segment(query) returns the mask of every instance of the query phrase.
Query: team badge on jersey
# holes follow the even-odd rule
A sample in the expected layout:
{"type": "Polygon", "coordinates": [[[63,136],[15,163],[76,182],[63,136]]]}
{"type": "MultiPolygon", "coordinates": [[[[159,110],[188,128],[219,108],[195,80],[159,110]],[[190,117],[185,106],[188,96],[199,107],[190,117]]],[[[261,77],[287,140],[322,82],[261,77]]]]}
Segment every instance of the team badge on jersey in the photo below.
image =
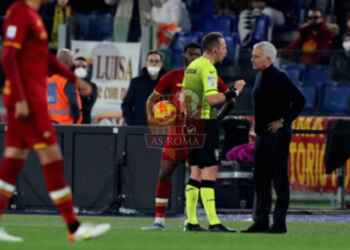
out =
{"type": "Polygon", "coordinates": [[[6,32],[6,37],[10,39],[12,39],[16,37],[17,31],[17,27],[13,25],[9,25],[6,32]]]}
{"type": "Polygon", "coordinates": [[[212,88],[218,87],[217,86],[217,78],[212,76],[208,76],[208,86],[212,88]]]}

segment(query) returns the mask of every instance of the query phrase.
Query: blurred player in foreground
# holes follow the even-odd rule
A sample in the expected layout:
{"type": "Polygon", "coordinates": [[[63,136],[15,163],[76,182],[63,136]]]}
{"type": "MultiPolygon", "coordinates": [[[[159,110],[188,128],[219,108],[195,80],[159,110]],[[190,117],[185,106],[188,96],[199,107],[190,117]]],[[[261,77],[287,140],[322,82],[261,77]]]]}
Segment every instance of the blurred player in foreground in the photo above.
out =
{"type": "MultiPolygon", "coordinates": [[[[44,0],[18,0],[9,8],[4,21],[4,37],[2,62],[7,79],[4,89],[4,97],[8,120],[5,135],[5,143],[4,156],[0,165],[0,214],[3,214],[14,191],[17,178],[23,168],[30,150],[35,150],[39,158],[49,195],[63,218],[68,228],[68,238],[71,242],[94,238],[107,232],[110,228],[109,224],[92,225],[80,222],[73,210],[73,206],[71,190],[64,179],[64,165],[61,151],[58,145],[55,131],[51,124],[48,111],[46,80],[49,74],[60,74],[71,82],[75,82],[83,95],[89,95],[92,88],[84,81],[75,77],[73,73],[57,61],[56,57],[48,52],[48,37],[41,18],[37,12],[44,0]]],[[[2,228],[0,232],[0,241],[20,242],[23,238],[11,235],[2,228]]]]}

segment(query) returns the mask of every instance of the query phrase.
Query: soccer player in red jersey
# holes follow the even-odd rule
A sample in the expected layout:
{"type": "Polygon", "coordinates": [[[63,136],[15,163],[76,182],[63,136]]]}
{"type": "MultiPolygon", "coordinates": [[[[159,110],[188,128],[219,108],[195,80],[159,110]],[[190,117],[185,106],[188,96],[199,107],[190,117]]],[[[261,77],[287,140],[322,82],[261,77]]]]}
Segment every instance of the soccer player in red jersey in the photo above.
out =
{"type": "MultiPolygon", "coordinates": [[[[174,123],[169,126],[167,132],[170,140],[167,140],[163,148],[157,185],[156,189],[155,208],[155,217],[153,225],[141,228],[144,230],[161,230],[165,228],[165,219],[167,206],[171,191],[171,177],[178,164],[187,160],[187,150],[186,146],[166,144],[172,140],[174,140],[174,137],[183,135],[183,126],[184,122],[179,113],[174,123]]],[[[154,125],[157,126],[157,122],[153,118],[152,106],[162,98],[167,97],[177,107],[177,111],[180,111],[178,100],[184,75],[184,68],[178,68],[170,71],[162,77],[152,93],[148,99],[146,106],[147,114],[150,125],[154,125]]],[[[202,52],[201,47],[195,43],[190,43],[185,47],[184,52],[185,67],[187,67],[192,61],[201,56],[202,52]]],[[[221,79],[219,81],[218,88],[220,92],[226,92],[228,88],[221,79]]]]}
{"type": "MultiPolygon", "coordinates": [[[[24,165],[30,150],[35,150],[39,158],[49,195],[67,225],[69,233],[68,238],[72,241],[76,241],[94,238],[107,232],[111,228],[109,224],[96,225],[81,223],[74,212],[71,191],[64,179],[64,168],[62,155],[57,142],[55,131],[51,124],[48,111],[47,98],[47,86],[46,82],[49,72],[61,75],[77,85],[83,93],[88,94],[92,91],[87,83],[80,79],[75,77],[73,73],[58,62],[55,56],[50,54],[48,48],[48,37],[41,18],[37,12],[44,0],[17,0],[9,9],[4,19],[3,50],[2,63],[7,80],[3,91],[4,95],[4,101],[7,113],[7,128],[5,134],[5,146],[3,158],[0,164],[0,215],[3,214],[15,189],[16,180],[24,165]]],[[[2,228],[0,232],[0,241],[21,242],[22,238],[9,234],[2,228]]]]}

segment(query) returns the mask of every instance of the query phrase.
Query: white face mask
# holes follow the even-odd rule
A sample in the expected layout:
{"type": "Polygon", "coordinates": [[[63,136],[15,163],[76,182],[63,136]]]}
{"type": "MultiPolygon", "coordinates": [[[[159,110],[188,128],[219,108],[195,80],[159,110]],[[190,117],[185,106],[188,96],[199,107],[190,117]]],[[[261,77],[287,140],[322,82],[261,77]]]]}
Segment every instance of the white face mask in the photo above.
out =
{"type": "Polygon", "coordinates": [[[161,68],[159,67],[153,66],[149,66],[148,68],[147,66],[147,70],[149,74],[149,75],[155,77],[153,76],[158,76],[159,73],[161,68]]]}
{"type": "Polygon", "coordinates": [[[350,51],[350,40],[346,41],[344,41],[343,44],[342,44],[345,51],[350,51]]]}
{"type": "Polygon", "coordinates": [[[86,77],[88,72],[87,72],[86,68],[80,67],[79,67],[75,69],[74,72],[76,76],[80,78],[84,78],[86,77]]]}

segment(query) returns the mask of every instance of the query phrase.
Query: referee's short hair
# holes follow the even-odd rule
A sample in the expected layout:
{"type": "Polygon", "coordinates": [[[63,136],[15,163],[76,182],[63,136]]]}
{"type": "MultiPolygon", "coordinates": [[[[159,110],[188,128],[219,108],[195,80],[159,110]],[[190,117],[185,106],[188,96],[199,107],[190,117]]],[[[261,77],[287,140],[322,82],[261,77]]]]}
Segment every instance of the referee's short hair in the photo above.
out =
{"type": "Polygon", "coordinates": [[[203,51],[206,51],[211,50],[216,47],[219,46],[219,41],[221,38],[224,39],[224,37],[222,33],[218,32],[211,32],[204,36],[204,37],[202,40],[202,47],[203,51]]]}
{"type": "Polygon", "coordinates": [[[275,46],[272,43],[265,41],[257,43],[253,46],[253,50],[254,49],[258,48],[262,50],[264,55],[271,59],[272,62],[274,63],[277,57],[277,50],[275,46]]]}

